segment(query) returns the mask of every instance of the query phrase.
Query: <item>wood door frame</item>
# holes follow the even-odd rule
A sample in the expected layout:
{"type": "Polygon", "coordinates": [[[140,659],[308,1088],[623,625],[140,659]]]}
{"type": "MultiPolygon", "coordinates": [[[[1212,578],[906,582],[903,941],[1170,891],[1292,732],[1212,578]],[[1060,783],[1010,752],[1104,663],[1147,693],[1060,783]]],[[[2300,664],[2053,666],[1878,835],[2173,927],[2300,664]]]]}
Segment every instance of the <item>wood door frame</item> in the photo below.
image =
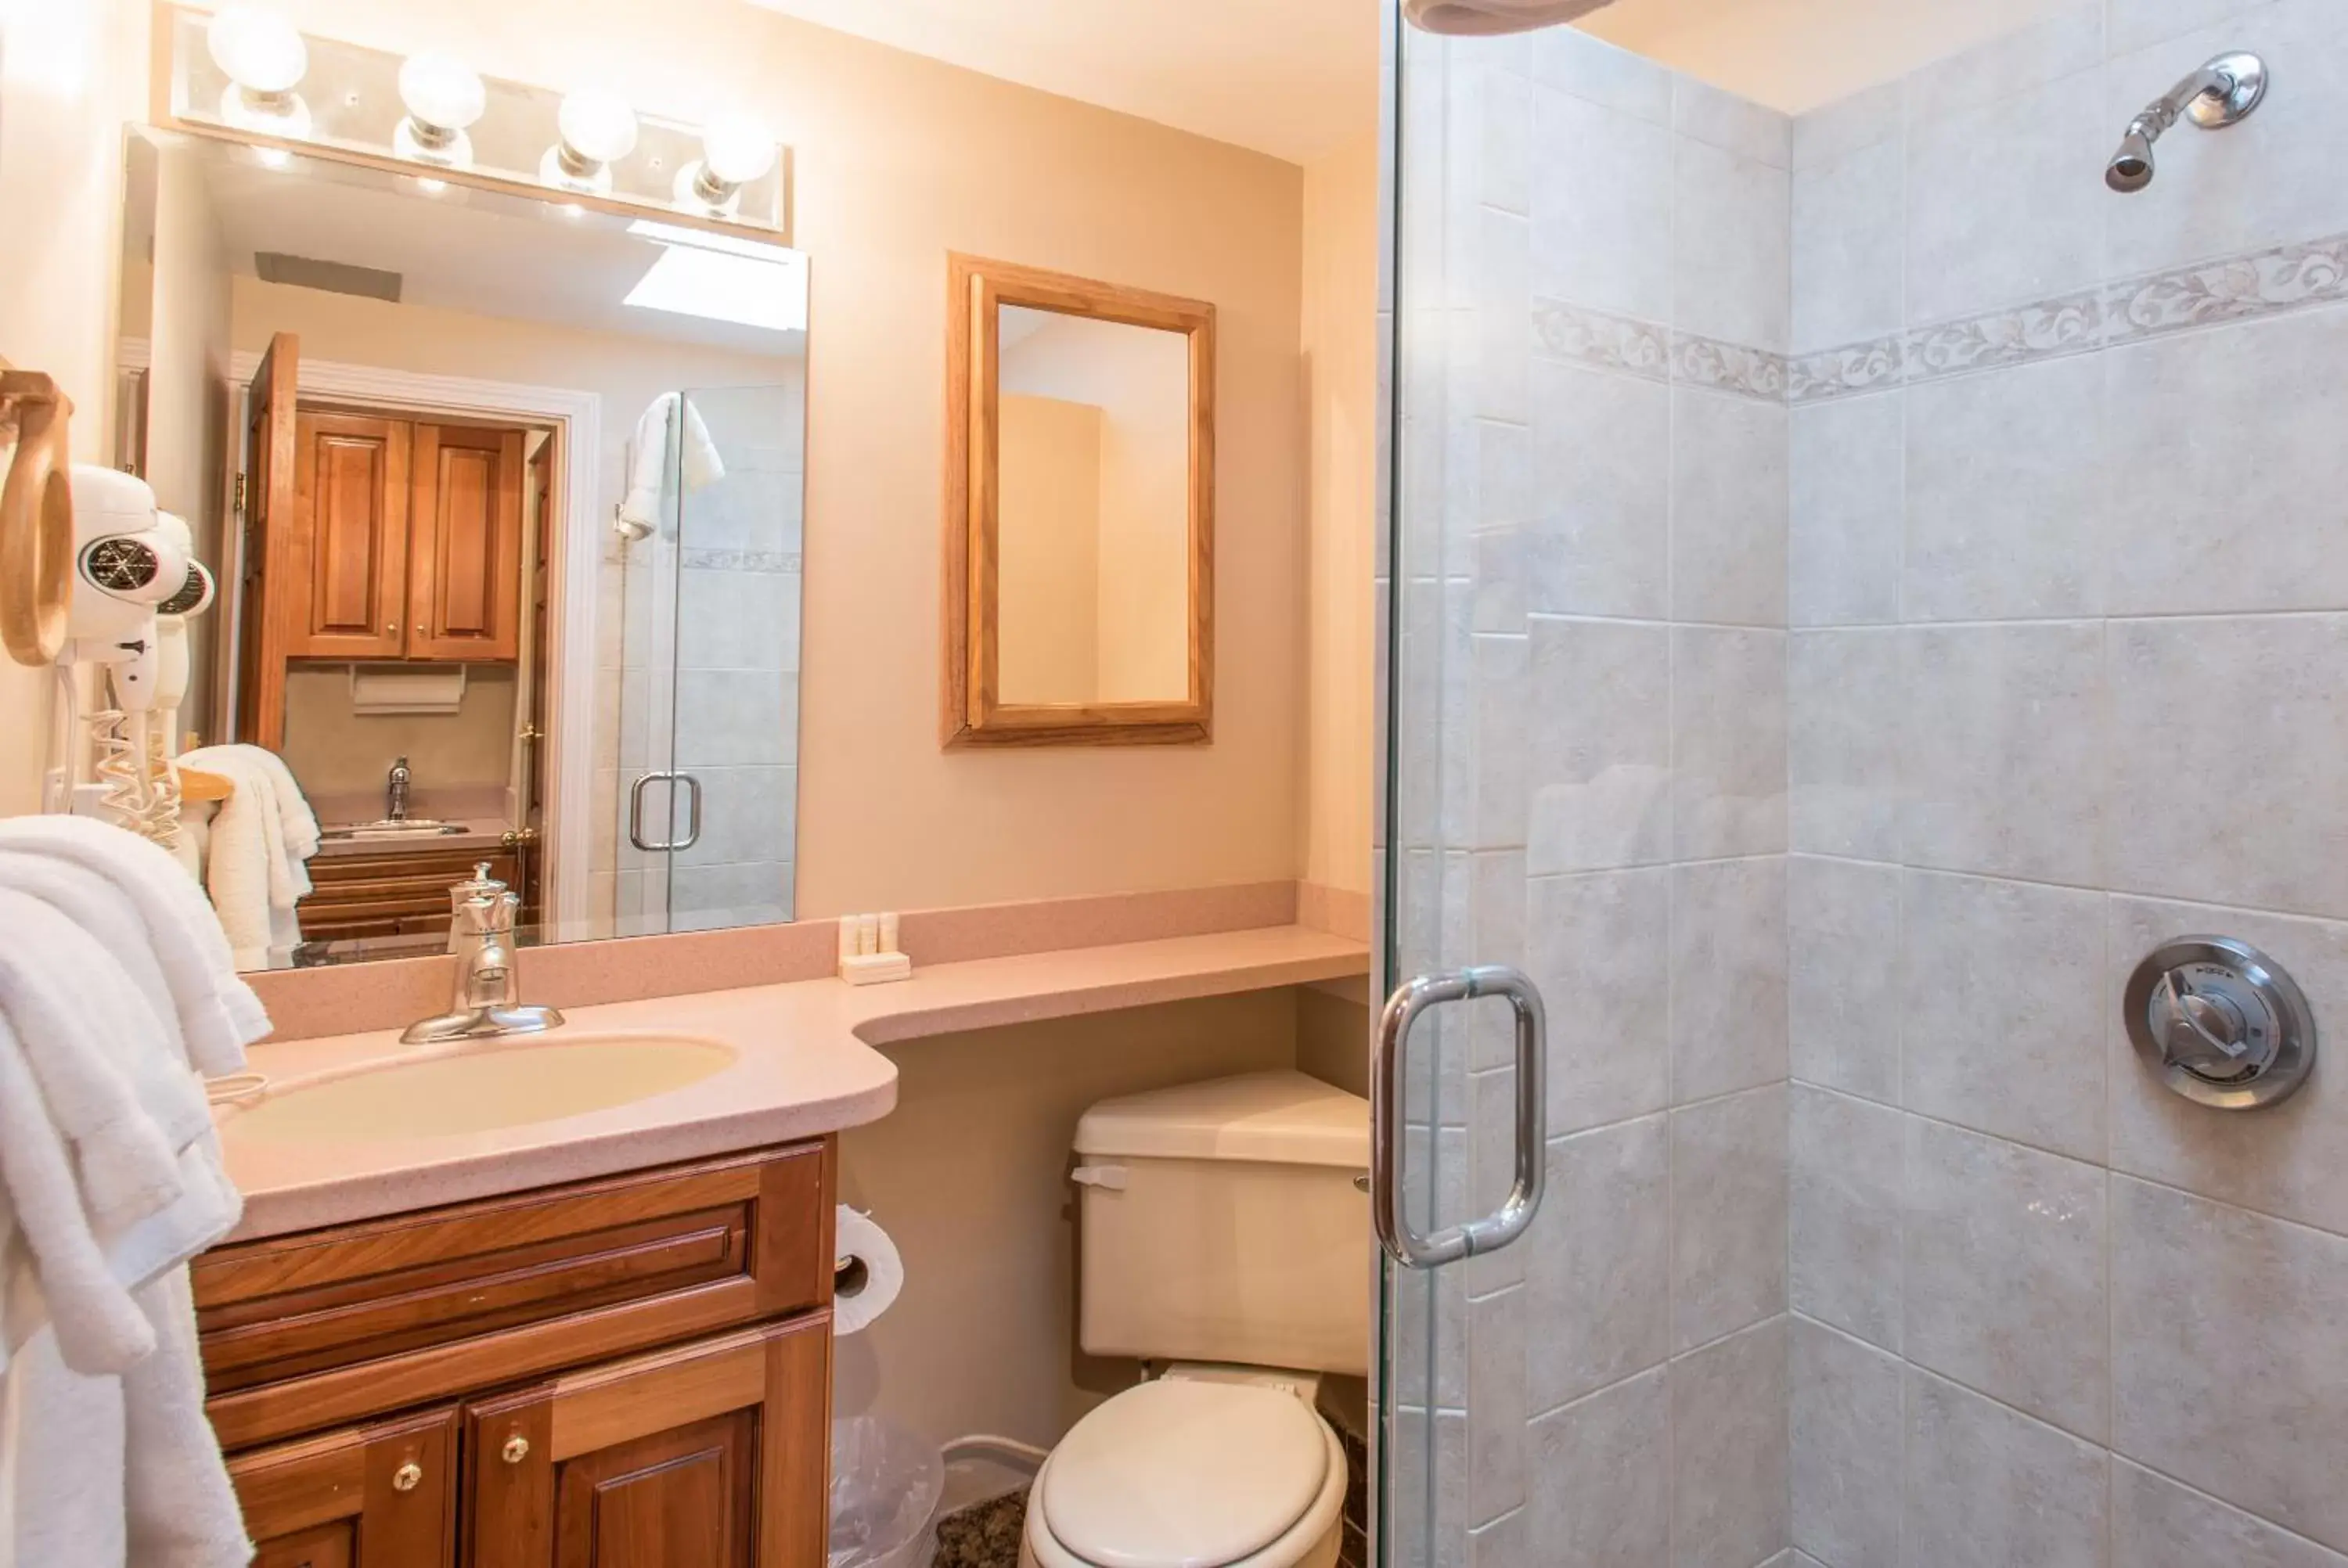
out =
{"type": "MultiPolygon", "coordinates": [[[[462,419],[527,420],[556,427],[564,446],[557,474],[563,526],[553,531],[557,559],[551,565],[561,586],[549,640],[554,668],[540,673],[549,683],[549,753],[558,759],[553,788],[546,793],[553,852],[541,861],[541,897],[558,932],[583,928],[589,917],[592,845],[592,730],[599,566],[603,535],[595,500],[601,432],[601,397],[584,390],[436,374],[305,358],[300,365],[301,396],[342,405],[462,419]]],[[[242,420],[242,404],[262,356],[241,349],[232,356],[230,391],[242,420]]],[[[242,529],[230,529],[229,552],[241,558],[242,529]]],[[[223,573],[237,570],[242,559],[222,562],[223,573]]],[[[235,700],[223,683],[224,702],[235,700]]]]}

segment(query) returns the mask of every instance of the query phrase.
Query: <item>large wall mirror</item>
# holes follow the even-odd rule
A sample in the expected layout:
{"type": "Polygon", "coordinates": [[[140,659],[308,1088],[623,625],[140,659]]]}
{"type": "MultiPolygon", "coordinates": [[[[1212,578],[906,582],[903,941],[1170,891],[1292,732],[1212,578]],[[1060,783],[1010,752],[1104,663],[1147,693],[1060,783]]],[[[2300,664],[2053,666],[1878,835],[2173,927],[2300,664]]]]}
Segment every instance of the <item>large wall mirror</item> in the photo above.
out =
{"type": "Polygon", "coordinates": [[[948,745],[1194,743],[1210,738],[1212,690],[1213,306],[1030,268],[956,256],[951,260],[943,733],[948,745]]]}
{"type": "MultiPolygon", "coordinates": [[[[146,479],[219,582],[216,602],[184,623],[189,671],[170,743],[203,773],[207,747],[240,743],[275,756],[319,827],[289,870],[299,896],[205,876],[242,963],[276,968],[433,951],[447,944],[450,888],[483,859],[521,896],[525,942],[600,938],[790,919],[793,906],[808,269],[799,252],[701,225],[665,222],[199,136],[140,129],[130,138],[114,460],[146,479]]],[[[199,838],[247,830],[215,801],[199,838]]]]}

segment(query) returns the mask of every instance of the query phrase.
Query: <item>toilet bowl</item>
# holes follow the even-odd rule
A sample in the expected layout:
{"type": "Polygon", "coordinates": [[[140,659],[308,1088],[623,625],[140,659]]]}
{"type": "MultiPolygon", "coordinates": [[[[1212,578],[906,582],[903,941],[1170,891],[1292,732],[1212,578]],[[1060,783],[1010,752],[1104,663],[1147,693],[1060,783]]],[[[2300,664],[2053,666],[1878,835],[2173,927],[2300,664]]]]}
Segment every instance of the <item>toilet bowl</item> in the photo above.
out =
{"type": "Polygon", "coordinates": [[[1312,1407],[1313,1379],[1231,1368],[1178,1369],[1118,1394],[1078,1421],[1048,1457],[1031,1489],[1020,1553],[1021,1568],[1333,1568],[1341,1547],[1348,1466],[1334,1430],[1312,1407]]]}

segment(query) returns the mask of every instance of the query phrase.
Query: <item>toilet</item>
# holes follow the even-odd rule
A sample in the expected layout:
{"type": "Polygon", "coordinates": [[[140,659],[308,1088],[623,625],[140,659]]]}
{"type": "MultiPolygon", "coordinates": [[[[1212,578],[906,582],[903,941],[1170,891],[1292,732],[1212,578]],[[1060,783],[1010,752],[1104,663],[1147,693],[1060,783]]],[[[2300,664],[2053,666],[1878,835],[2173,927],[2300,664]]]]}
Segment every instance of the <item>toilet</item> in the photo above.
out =
{"type": "Polygon", "coordinates": [[[1029,1494],[1021,1568],[1332,1568],[1341,1547],[1348,1470],[1342,1442],[1314,1405],[1322,1373],[1366,1374],[1372,1271],[1366,1194],[1356,1184],[1368,1165],[1368,1102],[1293,1071],[1273,1070],[1102,1101],[1082,1115],[1077,1130],[1079,1345],[1087,1355],[1139,1358],[1162,1369],[1158,1377],[1116,1395],[1076,1422],[1045,1460],[1029,1494]]]}

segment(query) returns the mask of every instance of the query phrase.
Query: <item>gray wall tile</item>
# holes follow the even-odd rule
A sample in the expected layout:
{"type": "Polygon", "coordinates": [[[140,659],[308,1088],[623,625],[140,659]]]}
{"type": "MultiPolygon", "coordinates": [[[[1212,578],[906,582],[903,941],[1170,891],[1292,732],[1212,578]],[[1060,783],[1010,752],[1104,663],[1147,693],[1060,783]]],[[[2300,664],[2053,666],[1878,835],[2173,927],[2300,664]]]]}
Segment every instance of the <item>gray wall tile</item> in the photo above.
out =
{"type": "Polygon", "coordinates": [[[1787,846],[1787,636],[1781,631],[1682,626],[1671,633],[1672,695],[1673,853],[1682,860],[1780,853],[1787,846]]]}
{"type": "Polygon", "coordinates": [[[1902,1365],[1897,1358],[1797,1317],[1791,1326],[1790,1367],[1791,1538],[1819,1562],[1859,1568],[1894,1568],[1900,1561],[1902,1417],[1902,1365]]]}
{"type": "Polygon", "coordinates": [[[2082,356],[1916,385],[1907,392],[1906,522],[1902,609],[1909,620],[2076,618],[2101,613],[2103,600],[2105,375],[2097,359],[2082,356]]]}
{"type": "Polygon", "coordinates": [[[1787,982],[1787,883],[1784,859],[1773,857],[1676,866],[1671,872],[1670,989],[1672,1097],[1675,1104],[1783,1080],[1788,1072],[1787,982]]]}
{"type": "Polygon", "coordinates": [[[1906,1386],[1906,1473],[1903,1492],[1904,1563],[1944,1568],[2113,1568],[2105,1546],[2109,1501],[2106,1455],[2093,1445],[1911,1367],[1906,1386]]]}
{"type": "Polygon", "coordinates": [[[1904,393],[1894,391],[1793,408],[1789,423],[1788,610],[1792,625],[1809,626],[1892,623],[1900,619],[1903,506],[1904,393]]]}
{"type": "Polygon", "coordinates": [[[1553,1136],[1659,1110],[1669,1103],[1671,1061],[1668,1009],[1656,1001],[1670,995],[1671,929],[1669,869],[1654,868],[1532,880],[1529,894],[1528,972],[1560,1015],[1549,1030],[1549,1128],[1553,1136]]]}
{"type": "Polygon", "coordinates": [[[1674,1349],[1688,1350],[1786,1311],[1787,1099],[1783,1085],[1775,1085],[1674,1111],[1671,1117],[1672,1304],[1674,1349]]]}
{"type": "Polygon", "coordinates": [[[1910,871],[1902,882],[1902,1104],[1912,1111],[2097,1163],[2106,1154],[2104,1033],[2102,895],[2093,892],[1910,871]]]}
{"type": "Polygon", "coordinates": [[[1788,1024],[1791,1073],[1797,1080],[1894,1104],[1900,1093],[1899,920],[1900,871],[1895,866],[1794,856],[1788,862],[1788,1024]]]}
{"type": "Polygon", "coordinates": [[[1673,1462],[1672,1560],[1675,1568],[1753,1568],[1788,1544],[1789,1475],[1787,1415],[1788,1408],[1787,1322],[1780,1317],[1677,1359],[1669,1368],[1673,1462]]]}
{"type": "Polygon", "coordinates": [[[2106,1221],[2104,1170],[1918,1118],[1909,1127],[1902,1350],[1908,1359],[2097,1442],[2107,1430],[2106,1309],[2104,1268],[2106,1221]]]}
{"type": "Polygon", "coordinates": [[[1526,1374],[1531,1407],[1536,1412],[1554,1410],[1641,1371],[1661,1366],[1670,1352],[1668,1209],[1671,1173],[1666,1120],[1654,1116],[1555,1140],[1550,1144],[1548,1177],[1553,1193],[1576,1194],[1569,1203],[1545,1203],[1525,1241],[1529,1317],[1539,1327],[1529,1338],[1526,1374]]]}
{"type": "Polygon", "coordinates": [[[2110,662],[2115,734],[2135,737],[2178,712],[2224,713],[2228,753],[2223,759],[2189,753],[2156,762],[2136,745],[2118,746],[2113,754],[2114,854],[2114,884],[2133,892],[2323,915],[2348,914],[2348,794],[2337,786],[2348,771],[2348,712],[2340,696],[2348,671],[2348,615],[2114,621],[2111,628],[2110,662]]]}
{"type": "Polygon", "coordinates": [[[1905,637],[1902,671],[1907,718],[1902,735],[1901,839],[1910,862],[1944,869],[2091,885],[2103,877],[2106,744],[2102,627],[2092,622],[1911,630],[1905,637]]]}
{"type": "Polygon", "coordinates": [[[1530,1425],[1531,1464],[1544,1480],[1529,1502],[1530,1533],[1544,1562],[1560,1568],[1664,1568],[1670,1562],[1672,1449],[1670,1433],[1671,1404],[1664,1369],[1659,1368],[1536,1419],[1530,1425]]]}
{"type": "Polygon", "coordinates": [[[1789,1298],[1793,1310],[1896,1353],[1900,1348],[1902,1320],[1902,1242],[1908,1119],[1896,1110],[1797,1083],[1791,1091],[1789,1298]]]}
{"type": "Polygon", "coordinates": [[[2340,1332],[2342,1303],[2348,1303],[2348,1240],[2117,1176],[2113,1181],[2112,1257],[2114,1442],[2116,1451],[2337,1550],[2348,1550],[2348,1495],[2339,1480],[2348,1470],[2348,1337],[2340,1332]]]}

